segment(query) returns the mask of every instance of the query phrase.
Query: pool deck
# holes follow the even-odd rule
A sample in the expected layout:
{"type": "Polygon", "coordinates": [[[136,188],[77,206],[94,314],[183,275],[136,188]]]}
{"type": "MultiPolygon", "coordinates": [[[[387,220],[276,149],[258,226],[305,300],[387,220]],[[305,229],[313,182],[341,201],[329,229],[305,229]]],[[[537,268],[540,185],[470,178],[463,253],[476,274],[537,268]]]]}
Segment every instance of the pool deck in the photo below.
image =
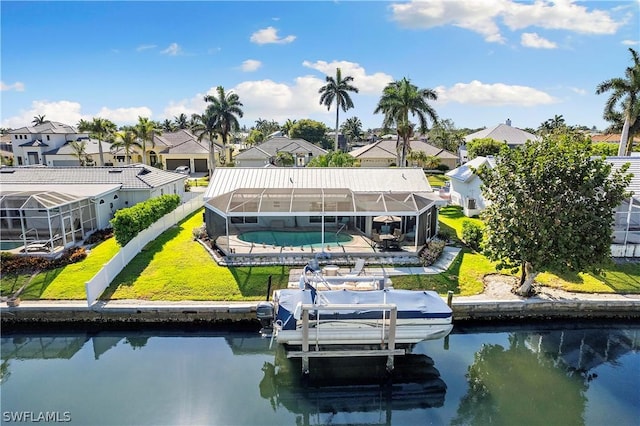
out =
{"type": "MultiPolygon", "coordinates": [[[[19,306],[9,307],[6,302],[0,303],[0,316],[3,326],[20,325],[38,325],[67,323],[92,324],[106,328],[112,325],[190,323],[214,324],[255,323],[255,313],[258,302],[186,301],[179,302],[134,300],[113,300],[98,302],[88,307],[86,301],[22,301],[19,306]]],[[[470,296],[453,296],[452,303],[454,321],[507,320],[614,319],[625,319],[640,320],[640,294],[574,293],[543,287],[536,296],[525,298],[512,294],[508,286],[503,285],[496,288],[488,288],[481,294],[470,296]]],[[[405,274],[438,273],[446,269],[458,254],[455,248],[447,247],[447,251],[436,264],[427,268],[403,267],[386,268],[384,273],[390,276],[405,274]]],[[[380,273],[380,268],[365,268],[365,273],[380,273]]]]}

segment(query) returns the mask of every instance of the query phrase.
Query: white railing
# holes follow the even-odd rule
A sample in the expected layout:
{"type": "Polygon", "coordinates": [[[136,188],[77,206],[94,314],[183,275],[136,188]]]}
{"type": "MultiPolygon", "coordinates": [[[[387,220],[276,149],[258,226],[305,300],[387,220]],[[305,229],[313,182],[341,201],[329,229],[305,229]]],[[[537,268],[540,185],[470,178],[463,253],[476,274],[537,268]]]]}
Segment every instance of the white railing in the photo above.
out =
{"type": "Polygon", "coordinates": [[[91,306],[100,296],[113,280],[124,268],[147,244],[155,239],[163,232],[183,219],[187,216],[203,206],[203,193],[187,193],[184,197],[190,199],[179,206],[173,211],[164,216],[148,228],[142,231],[121,249],[112,259],[105,263],[95,276],[85,283],[86,294],[88,305],[91,306]]]}

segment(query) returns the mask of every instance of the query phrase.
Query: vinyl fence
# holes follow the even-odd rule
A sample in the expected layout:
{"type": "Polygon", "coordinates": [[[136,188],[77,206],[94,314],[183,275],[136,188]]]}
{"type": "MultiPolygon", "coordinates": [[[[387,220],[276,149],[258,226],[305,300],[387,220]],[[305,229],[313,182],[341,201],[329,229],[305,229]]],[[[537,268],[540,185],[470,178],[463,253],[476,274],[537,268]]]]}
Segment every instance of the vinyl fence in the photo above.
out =
{"type": "Polygon", "coordinates": [[[190,214],[203,206],[203,193],[186,193],[185,197],[189,194],[192,198],[179,206],[173,211],[164,216],[148,228],[144,230],[122,248],[110,261],[106,263],[94,277],[85,283],[86,294],[88,305],[91,307],[113,280],[124,268],[147,244],[155,239],[163,232],[183,219],[190,214]]]}

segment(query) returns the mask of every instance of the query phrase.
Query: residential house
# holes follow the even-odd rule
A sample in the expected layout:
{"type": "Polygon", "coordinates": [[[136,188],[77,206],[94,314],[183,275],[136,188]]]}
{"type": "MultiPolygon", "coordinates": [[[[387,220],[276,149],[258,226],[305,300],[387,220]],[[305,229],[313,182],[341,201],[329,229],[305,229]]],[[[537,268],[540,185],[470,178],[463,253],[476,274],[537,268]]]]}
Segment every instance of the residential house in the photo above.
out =
{"type": "Polygon", "coordinates": [[[10,248],[26,247],[32,244],[39,244],[34,248],[43,248],[42,244],[47,243],[50,250],[69,247],[79,242],[96,230],[110,227],[109,222],[118,209],[132,206],[147,199],[166,194],[176,194],[185,197],[184,186],[185,175],[161,170],[149,166],[134,165],[125,167],[0,167],[0,239],[3,249],[10,248]]]}
{"type": "MultiPolygon", "coordinates": [[[[102,143],[103,158],[106,165],[113,164],[116,160],[114,155],[111,151],[111,144],[108,142],[91,139],[87,137],[83,137],[74,141],[80,144],[84,143],[84,152],[83,165],[88,166],[92,166],[99,165],[99,154],[100,150],[99,143],[102,143]]],[[[80,159],[71,142],[67,142],[62,146],[46,151],[44,155],[46,165],[54,167],[72,167],[81,165],[80,159]]]]}
{"type": "MultiPolygon", "coordinates": [[[[172,132],[165,132],[154,137],[154,147],[147,146],[150,164],[161,164],[163,169],[170,170],[174,170],[178,167],[183,166],[188,166],[192,172],[208,172],[209,154],[209,139],[205,137],[200,141],[190,130],[183,129],[172,132]]],[[[232,148],[228,147],[224,150],[221,144],[214,142],[214,157],[216,162],[216,166],[222,165],[223,161],[228,162],[232,161],[232,148]]]]}
{"type": "MultiPolygon", "coordinates": [[[[369,168],[255,167],[216,168],[205,193],[205,223],[208,235],[225,254],[245,252],[253,255],[254,244],[263,247],[262,243],[245,238],[245,232],[258,230],[277,231],[286,233],[313,232],[322,237],[317,250],[324,251],[326,239],[345,235],[347,239],[334,254],[346,255],[347,250],[352,255],[364,253],[375,255],[370,245],[358,246],[363,237],[386,233],[402,236],[415,255],[424,244],[437,233],[437,207],[444,204],[437,193],[433,192],[421,168],[393,168],[389,169],[369,168]],[[387,218],[395,227],[384,230],[387,218]]],[[[300,254],[313,252],[314,247],[309,243],[301,242],[285,249],[300,254]]]]}
{"type": "Polygon", "coordinates": [[[326,155],[327,151],[303,139],[292,139],[285,137],[276,137],[266,140],[240,153],[235,156],[235,165],[238,167],[263,167],[269,165],[275,165],[278,152],[285,152],[289,153],[293,156],[294,162],[293,167],[304,167],[315,157],[322,155],[326,155]]]}
{"type": "Polygon", "coordinates": [[[501,142],[505,142],[511,148],[522,146],[529,140],[534,141],[540,140],[540,137],[531,133],[527,132],[516,127],[511,126],[511,120],[507,119],[505,124],[499,124],[495,126],[481,130],[465,136],[465,143],[459,147],[459,152],[460,162],[464,164],[469,160],[466,144],[475,139],[479,139],[490,138],[501,142]]]}
{"type": "Polygon", "coordinates": [[[616,170],[628,163],[630,166],[628,171],[634,175],[627,189],[631,193],[630,197],[621,203],[614,211],[614,224],[612,250],[613,257],[623,257],[640,258],[640,157],[607,157],[606,161],[612,165],[612,169],[616,170]]]}
{"type": "Polygon", "coordinates": [[[58,122],[48,121],[41,124],[33,126],[28,126],[9,131],[15,162],[14,164],[18,166],[25,165],[47,165],[46,156],[47,152],[56,150],[71,141],[75,141],[89,138],[88,133],[79,133],[74,127],[58,122]]]}
{"type": "MultiPolygon", "coordinates": [[[[349,154],[358,160],[361,167],[387,167],[396,165],[397,159],[396,143],[397,143],[396,137],[389,139],[382,139],[372,143],[353,150],[349,154]]],[[[456,155],[450,152],[419,140],[410,140],[411,152],[422,152],[426,155],[438,158],[442,164],[451,169],[456,167],[458,159],[456,155]]],[[[408,161],[409,165],[412,162],[408,161]]]]}
{"type": "Polygon", "coordinates": [[[472,217],[478,215],[486,206],[486,202],[481,192],[482,181],[472,170],[480,168],[483,164],[493,169],[496,163],[495,158],[490,156],[488,157],[479,156],[446,173],[445,175],[450,178],[450,197],[451,203],[462,207],[464,215],[468,217],[472,217]]]}

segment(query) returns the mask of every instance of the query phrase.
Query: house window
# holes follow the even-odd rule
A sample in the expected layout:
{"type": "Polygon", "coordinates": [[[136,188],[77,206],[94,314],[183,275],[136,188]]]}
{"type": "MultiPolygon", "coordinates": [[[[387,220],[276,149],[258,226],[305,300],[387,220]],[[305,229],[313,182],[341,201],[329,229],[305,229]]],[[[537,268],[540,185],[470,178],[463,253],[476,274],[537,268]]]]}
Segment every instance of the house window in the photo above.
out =
{"type": "Polygon", "coordinates": [[[18,165],[23,165],[23,158],[20,156],[17,157],[18,165]]]}
{"type": "Polygon", "coordinates": [[[47,135],[47,141],[51,140],[50,139],[50,135],[47,135]]]}
{"type": "Polygon", "coordinates": [[[471,198],[467,200],[467,208],[471,210],[476,209],[476,200],[471,198]]]}

